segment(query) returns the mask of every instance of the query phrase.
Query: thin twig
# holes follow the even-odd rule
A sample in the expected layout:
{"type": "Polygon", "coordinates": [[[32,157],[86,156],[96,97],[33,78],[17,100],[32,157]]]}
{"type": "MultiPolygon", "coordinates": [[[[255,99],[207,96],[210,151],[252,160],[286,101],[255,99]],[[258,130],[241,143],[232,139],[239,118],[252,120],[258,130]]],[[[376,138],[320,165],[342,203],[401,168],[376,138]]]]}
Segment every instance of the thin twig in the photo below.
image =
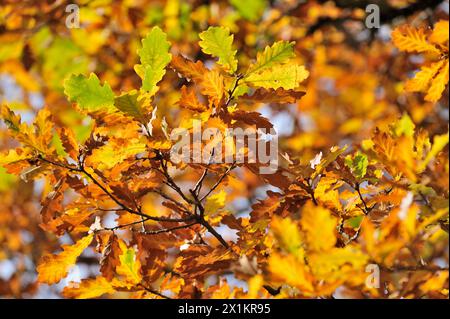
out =
{"type": "Polygon", "coordinates": [[[373,208],[374,207],[368,207],[366,202],[362,195],[361,191],[360,190],[360,185],[358,184],[357,183],[355,187],[353,187],[357,192],[360,199],[364,206],[364,207],[363,211],[365,215],[368,215],[373,208]]]}
{"type": "Polygon", "coordinates": [[[109,197],[117,204],[121,207],[126,211],[132,214],[147,218],[155,221],[166,222],[182,222],[187,220],[184,218],[173,218],[157,217],[148,215],[138,211],[132,209],[127,206],[120,201],[107,189],[88,172],[86,170],[84,166],[80,168],[82,173],[83,173],[96,185],[109,197]]]}
{"type": "Polygon", "coordinates": [[[185,196],[185,195],[180,188],[174,181],[168,172],[167,163],[164,163],[164,161],[161,156],[161,158],[160,162],[163,170],[163,172],[162,172],[166,179],[167,180],[166,185],[167,185],[173,189],[189,204],[193,204],[192,200],[191,200],[185,196]]]}
{"type": "Polygon", "coordinates": [[[144,219],[142,220],[141,220],[125,224],[119,225],[112,227],[106,227],[98,230],[101,231],[115,231],[115,230],[131,226],[139,224],[148,220],[149,219],[145,219],[145,217],[141,217],[144,219]]]}
{"type": "Polygon", "coordinates": [[[199,224],[199,222],[195,221],[195,222],[188,224],[177,226],[169,228],[156,230],[152,231],[145,231],[144,234],[149,235],[154,235],[169,232],[182,229],[189,228],[197,224],[199,224]]]}
{"type": "Polygon", "coordinates": [[[225,103],[224,107],[227,108],[233,99],[233,95],[235,92],[238,86],[239,82],[244,76],[242,75],[238,75],[236,78],[236,80],[233,87],[228,93],[229,95],[227,101],[225,103]]]}
{"type": "Polygon", "coordinates": [[[184,212],[189,215],[193,215],[192,214],[188,209],[186,209],[184,205],[169,195],[165,193],[160,189],[155,189],[150,191],[159,194],[160,196],[176,205],[184,212]]]}
{"type": "Polygon", "coordinates": [[[214,154],[215,150],[214,148],[211,152],[210,157],[208,161],[207,167],[205,169],[202,175],[195,185],[193,189],[193,191],[196,195],[198,197],[202,187],[204,180],[206,177],[208,172],[208,168],[212,161],[214,154]]]}
{"type": "Polygon", "coordinates": [[[207,222],[203,219],[200,223],[221,243],[226,249],[230,249],[230,247],[229,245],[217,231],[207,222]]]}
{"type": "Polygon", "coordinates": [[[152,289],[145,286],[145,285],[141,283],[137,285],[141,287],[145,290],[150,293],[158,296],[164,299],[171,299],[171,298],[157,291],[152,289]]]}
{"type": "Polygon", "coordinates": [[[61,168],[68,169],[66,170],[77,172],[82,172],[80,168],[76,167],[72,167],[64,164],[62,163],[55,162],[51,160],[45,158],[40,155],[39,154],[38,159],[49,164],[60,167],[61,168]]]}
{"type": "Polygon", "coordinates": [[[132,214],[147,218],[148,219],[161,222],[185,222],[191,220],[191,218],[175,218],[157,217],[148,215],[138,211],[132,209],[124,204],[119,200],[107,189],[88,172],[81,161],[79,163],[80,167],[76,168],[47,159],[40,156],[39,159],[50,164],[72,171],[84,174],[108,196],[112,200],[124,210],[132,214]]]}
{"type": "Polygon", "coordinates": [[[205,195],[200,198],[200,201],[202,201],[214,191],[220,184],[224,178],[228,175],[230,171],[236,167],[236,162],[233,162],[233,163],[218,180],[213,186],[205,195]]]}

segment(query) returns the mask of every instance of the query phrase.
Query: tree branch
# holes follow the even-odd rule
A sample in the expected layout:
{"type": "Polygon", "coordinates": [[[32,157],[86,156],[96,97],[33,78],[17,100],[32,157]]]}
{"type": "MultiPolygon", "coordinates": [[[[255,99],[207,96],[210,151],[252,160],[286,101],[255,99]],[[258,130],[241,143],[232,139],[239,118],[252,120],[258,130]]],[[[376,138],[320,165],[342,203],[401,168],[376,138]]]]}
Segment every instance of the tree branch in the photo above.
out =
{"type": "Polygon", "coordinates": [[[182,229],[189,228],[200,223],[197,221],[194,222],[189,224],[182,225],[164,229],[157,230],[151,231],[145,231],[144,234],[149,235],[154,235],[169,232],[182,229]]]}
{"type": "Polygon", "coordinates": [[[225,172],[213,186],[206,194],[199,199],[200,203],[202,201],[214,191],[220,184],[223,180],[229,173],[230,171],[236,167],[236,162],[232,162],[234,163],[229,167],[228,168],[225,172]]]}
{"type": "Polygon", "coordinates": [[[124,204],[119,200],[107,189],[85,169],[84,165],[80,162],[80,167],[73,167],[44,158],[41,156],[38,158],[43,161],[58,167],[66,169],[73,172],[81,173],[85,175],[97,186],[112,200],[124,210],[132,214],[136,215],[152,220],[160,222],[185,222],[191,220],[191,218],[171,218],[150,216],[139,211],[134,210],[124,204]]]}

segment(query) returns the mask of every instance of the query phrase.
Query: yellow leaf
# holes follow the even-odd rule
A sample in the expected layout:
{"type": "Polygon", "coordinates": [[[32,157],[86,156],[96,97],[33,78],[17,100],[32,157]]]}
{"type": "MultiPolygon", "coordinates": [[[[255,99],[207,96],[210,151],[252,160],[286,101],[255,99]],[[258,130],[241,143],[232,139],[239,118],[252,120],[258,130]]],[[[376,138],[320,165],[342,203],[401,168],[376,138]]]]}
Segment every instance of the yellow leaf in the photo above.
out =
{"type": "Polygon", "coordinates": [[[282,63],[286,63],[287,61],[295,56],[294,49],[294,42],[279,41],[270,46],[266,46],[264,52],[257,52],[257,58],[255,64],[251,65],[247,73],[248,74],[261,71],[264,69],[269,68],[275,65],[279,65],[282,63]]]}
{"type": "Polygon", "coordinates": [[[446,87],[449,80],[449,62],[447,58],[445,66],[440,70],[438,75],[436,76],[432,82],[427,95],[425,96],[425,100],[432,102],[436,102],[441,98],[442,94],[446,87]]]}
{"type": "Polygon", "coordinates": [[[16,149],[12,149],[5,153],[0,153],[0,166],[1,166],[18,162],[32,157],[32,155],[28,149],[24,149],[18,148],[16,149]]]}
{"type": "Polygon", "coordinates": [[[303,253],[301,235],[298,227],[296,223],[289,218],[282,218],[275,215],[273,218],[271,225],[271,230],[282,248],[286,251],[293,254],[297,255],[301,260],[303,257],[303,253]]]}
{"type": "Polygon", "coordinates": [[[242,80],[248,84],[253,86],[262,87],[268,89],[273,88],[271,89],[283,88],[287,90],[297,88],[300,84],[303,81],[309,76],[309,72],[305,68],[304,66],[300,66],[296,64],[282,64],[284,65],[277,66],[273,68],[265,69],[263,71],[256,73],[251,73],[242,80]]]}
{"type": "Polygon", "coordinates": [[[313,251],[321,251],[330,249],[335,246],[336,240],[335,232],[337,225],[337,219],[331,215],[329,210],[319,206],[316,206],[310,202],[308,202],[302,211],[301,224],[302,228],[306,235],[306,241],[309,249],[313,251]]]}
{"type": "Polygon", "coordinates": [[[409,92],[426,92],[428,89],[432,80],[439,71],[444,64],[445,61],[440,61],[435,63],[434,63],[429,67],[422,67],[420,71],[415,74],[414,78],[408,81],[405,86],[405,90],[409,92]]]}
{"type": "Polygon", "coordinates": [[[218,210],[223,208],[225,206],[226,198],[226,192],[222,190],[218,193],[210,196],[206,199],[205,207],[205,211],[210,213],[214,213],[218,210]]]}
{"type": "Polygon", "coordinates": [[[323,253],[317,253],[310,255],[308,260],[316,278],[331,281],[337,279],[347,280],[345,278],[341,278],[345,273],[352,272],[359,272],[363,270],[368,260],[368,256],[367,256],[357,249],[351,246],[347,246],[343,248],[333,248],[323,253]]]}
{"type": "Polygon", "coordinates": [[[291,255],[284,257],[276,253],[271,255],[268,262],[269,264],[269,270],[275,280],[288,285],[295,287],[299,289],[303,292],[312,292],[314,289],[312,283],[312,279],[313,279],[309,273],[306,265],[298,260],[295,256],[291,255]]]}
{"type": "Polygon", "coordinates": [[[119,275],[123,276],[126,282],[130,284],[137,284],[141,282],[142,278],[140,271],[141,265],[139,260],[137,259],[135,249],[131,247],[129,249],[127,246],[122,240],[119,240],[119,245],[121,249],[122,253],[119,258],[121,263],[116,267],[116,271],[119,275]]]}
{"type": "Polygon", "coordinates": [[[111,283],[107,281],[103,276],[97,276],[99,277],[82,280],[80,283],[71,282],[67,287],[65,287],[62,293],[65,298],[69,298],[84,299],[93,298],[101,296],[105,294],[110,294],[115,292],[115,290],[111,283]]]}
{"type": "Polygon", "coordinates": [[[341,186],[343,182],[338,181],[333,177],[325,177],[321,178],[314,191],[315,198],[326,207],[332,209],[334,208],[340,211],[342,210],[342,206],[339,197],[339,193],[337,189],[341,186]]]}
{"type": "Polygon", "coordinates": [[[448,47],[449,35],[449,21],[441,20],[435,24],[432,34],[430,36],[429,40],[434,43],[441,44],[447,44],[448,47]]]}
{"type": "Polygon", "coordinates": [[[117,164],[121,163],[126,159],[130,157],[145,151],[146,147],[146,144],[135,141],[136,142],[130,141],[130,145],[116,145],[115,146],[111,139],[108,143],[92,151],[92,155],[89,157],[87,162],[91,165],[96,167],[100,169],[111,169],[117,164]]]}
{"type": "Polygon", "coordinates": [[[63,252],[56,254],[47,254],[42,257],[37,268],[38,276],[37,280],[41,283],[54,284],[59,282],[62,278],[66,277],[71,266],[75,264],[77,259],[93,240],[93,234],[89,234],[78,241],[73,245],[62,245],[63,252]]]}
{"type": "Polygon", "coordinates": [[[247,298],[252,299],[254,299],[258,298],[258,293],[261,288],[262,288],[264,281],[262,275],[257,275],[253,277],[248,281],[248,291],[247,298]]]}
{"type": "Polygon", "coordinates": [[[395,29],[392,33],[392,38],[393,42],[400,50],[408,52],[416,52],[420,53],[425,52],[432,52],[438,54],[441,52],[433,44],[428,43],[426,35],[424,29],[418,29],[405,25],[395,29]]]}
{"type": "Polygon", "coordinates": [[[433,276],[420,286],[420,289],[425,293],[427,293],[433,291],[439,291],[445,287],[446,283],[448,283],[449,272],[447,271],[443,271],[438,273],[433,275],[433,276]]]}
{"type": "Polygon", "coordinates": [[[428,164],[449,142],[449,132],[445,133],[447,134],[440,135],[436,135],[433,139],[433,146],[432,146],[430,151],[425,158],[421,164],[418,170],[420,172],[421,172],[425,169],[428,164]]]}

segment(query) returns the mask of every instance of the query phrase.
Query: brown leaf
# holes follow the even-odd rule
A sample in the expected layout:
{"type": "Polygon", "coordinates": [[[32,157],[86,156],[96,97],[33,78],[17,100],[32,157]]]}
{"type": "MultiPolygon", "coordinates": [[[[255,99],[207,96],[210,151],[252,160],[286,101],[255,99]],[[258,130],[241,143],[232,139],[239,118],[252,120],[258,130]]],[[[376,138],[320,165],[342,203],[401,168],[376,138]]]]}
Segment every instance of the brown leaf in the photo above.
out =
{"type": "Polygon", "coordinates": [[[294,103],[301,98],[307,93],[303,91],[290,90],[286,90],[282,88],[275,89],[266,89],[260,88],[255,91],[252,95],[245,94],[238,99],[243,100],[261,102],[268,103],[272,103],[289,104],[294,103]]]}
{"type": "Polygon", "coordinates": [[[102,257],[100,261],[100,270],[103,275],[108,281],[112,280],[115,274],[116,267],[121,263],[119,258],[122,253],[118,240],[117,236],[114,234],[110,236],[108,243],[105,248],[102,257]]]}

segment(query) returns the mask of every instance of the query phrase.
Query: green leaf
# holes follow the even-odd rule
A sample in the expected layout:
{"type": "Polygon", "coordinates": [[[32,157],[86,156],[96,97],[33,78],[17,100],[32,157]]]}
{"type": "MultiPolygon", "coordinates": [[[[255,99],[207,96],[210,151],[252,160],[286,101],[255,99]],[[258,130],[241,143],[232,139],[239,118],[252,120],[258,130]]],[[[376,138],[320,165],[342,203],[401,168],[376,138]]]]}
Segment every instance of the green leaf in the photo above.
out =
{"type": "Polygon", "coordinates": [[[143,123],[145,122],[145,111],[143,107],[142,101],[138,99],[139,95],[136,90],[130,91],[132,92],[125,93],[115,98],[114,103],[115,107],[121,111],[133,117],[139,121],[143,123]]]}
{"type": "Polygon", "coordinates": [[[64,92],[71,102],[77,103],[80,108],[89,112],[100,111],[114,111],[114,94],[110,86],[106,83],[102,86],[97,76],[93,73],[91,73],[88,79],[85,75],[72,75],[64,81],[64,92]]]}
{"type": "Polygon", "coordinates": [[[232,49],[232,47],[234,36],[230,34],[229,29],[224,27],[209,27],[206,31],[202,32],[199,36],[201,40],[199,44],[203,52],[211,55],[218,58],[218,64],[222,65],[225,68],[231,73],[234,73],[237,69],[237,61],[235,56],[237,51],[232,49]]]}
{"type": "Polygon", "coordinates": [[[277,64],[285,63],[290,59],[295,56],[293,47],[294,47],[295,42],[279,41],[270,46],[271,47],[267,46],[263,52],[257,54],[256,63],[251,66],[247,71],[247,75],[252,74],[250,73],[260,72],[265,69],[269,68],[277,64]]]}
{"type": "Polygon", "coordinates": [[[250,22],[254,22],[258,20],[261,16],[267,6],[267,0],[244,0],[246,1],[238,0],[229,0],[232,5],[239,13],[243,18],[249,20],[250,22]]]}
{"type": "Polygon", "coordinates": [[[355,229],[359,228],[364,218],[364,216],[362,215],[358,216],[356,216],[348,219],[346,220],[344,225],[348,227],[354,228],[355,229]]]}
{"type": "Polygon", "coordinates": [[[266,69],[259,73],[252,73],[246,76],[243,80],[246,83],[250,85],[259,87],[276,89],[281,87],[287,90],[297,88],[301,82],[309,76],[309,72],[302,66],[294,64],[284,64],[274,68],[266,69]]]}
{"type": "Polygon", "coordinates": [[[142,89],[148,92],[152,95],[156,93],[158,89],[157,83],[162,79],[166,72],[165,68],[171,60],[172,56],[169,52],[170,46],[170,42],[168,42],[166,34],[158,27],[153,27],[150,33],[142,41],[142,48],[138,50],[138,56],[139,54],[141,64],[135,66],[135,70],[142,80],[142,89]]]}
{"type": "Polygon", "coordinates": [[[358,178],[363,179],[367,172],[368,163],[369,164],[367,156],[364,154],[358,153],[352,160],[350,156],[349,156],[345,159],[345,163],[351,170],[354,175],[358,178]]]}

